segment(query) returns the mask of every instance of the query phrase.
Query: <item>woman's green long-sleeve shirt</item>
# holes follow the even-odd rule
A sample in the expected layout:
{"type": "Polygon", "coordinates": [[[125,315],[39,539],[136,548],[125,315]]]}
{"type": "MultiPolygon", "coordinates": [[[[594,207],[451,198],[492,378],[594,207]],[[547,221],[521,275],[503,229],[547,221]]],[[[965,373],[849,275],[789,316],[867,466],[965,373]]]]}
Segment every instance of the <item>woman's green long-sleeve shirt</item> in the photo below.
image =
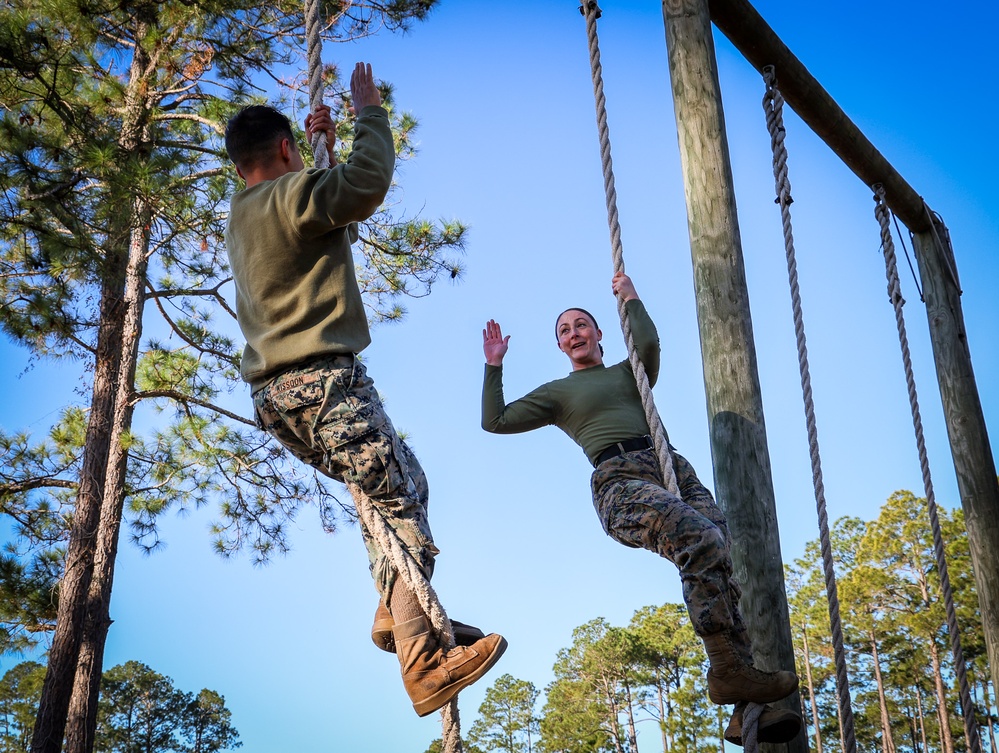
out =
{"type": "MultiPolygon", "coordinates": [[[[504,400],[502,381],[502,367],[486,365],[482,397],[482,426],[486,431],[503,434],[525,432],[548,425],[555,425],[571,437],[582,448],[592,464],[604,449],[617,442],[650,433],[630,362],[626,360],[609,367],[602,365],[574,371],[564,378],[544,384],[518,400],[508,404],[504,400]]],[[[660,365],[660,348],[655,326],[641,301],[634,299],[626,303],[635,345],[645,367],[650,383],[655,385],[660,365]]]]}

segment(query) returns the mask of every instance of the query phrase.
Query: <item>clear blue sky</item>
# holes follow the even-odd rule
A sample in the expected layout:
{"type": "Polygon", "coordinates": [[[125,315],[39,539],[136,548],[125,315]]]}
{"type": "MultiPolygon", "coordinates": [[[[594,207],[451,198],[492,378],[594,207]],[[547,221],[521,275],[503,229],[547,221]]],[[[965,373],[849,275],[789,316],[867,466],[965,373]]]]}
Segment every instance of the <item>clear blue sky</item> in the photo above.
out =
{"type": "MultiPolygon", "coordinates": [[[[431,522],[441,551],[434,584],[451,616],[506,635],[511,647],[491,675],[461,695],[464,728],[470,727],[486,687],[503,672],[546,686],[557,650],[569,644],[572,628],[599,616],[622,625],[643,605],[681,600],[674,567],[648,553],[625,549],[604,536],[589,501],[589,465],[579,449],[554,428],[512,437],[487,435],[479,427],[482,322],[495,317],[512,337],[504,378],[509,400],[569,370],[551,332],[555,315],[572,304],[589,308],[601,322],[609,362],[625,357],[609,283],[612,272],[584,25],[574,0],[505,5],[477,0],[444,0],[431,19],[409,33],[325,48],[325,58],[347,66],[361,58],[395,86],[398,104],[420,118],[420,154],[399,176],[405,208],[433,217],[459,218],[472,225],[465,277],[458,286],[441,281],[429,298],[413,301],[404,324],[378,328],[365,358],[396,425],[408,433],[432,484],[431,522]]],[[[210,686],[225,696],[248,753],[355,751],[421,753],[440,732],[438,717],[416,718],[403,691],[395,658],[377,651],[367,638],[376,599],[357,530],[325,536],[312,509],[298,520],[293,553],[261,569],[242,558],[220,562],[209,548],[209,510],[168,521],[165,551],[145,558],[124,542],[117,572],[106,664],[140,659],[190,691],[210,686]]],[[[999,432],[999,308],[994,176],[999,166],[995,141],[997,66],[991,48],[999,11],[990,3],[806,3],[759,0],[760,13],[951,230],[964,290],[964,313],[981,396],[993,436],[999,432]]],[[[788,111],[788,145],[798,263],[830,517],[871,516],[895,489],[923,494],[871,193],[788,111]]],[[[712,486],[684,201],[659,2],[604,0],[601,45],[627,268],[659,328],[665,354],[656,400],[674,442],[712,486]]],[[[722,37],[718,49],[785,561],[798,557],[817,531],[783,250],[758,76],[722,37]]],[[[958,502],[929,347],[925,315],[911,277],[902,262],[906,313],[938,502],[951,507],[958,502]]],[[[27,357],[4,344],[5,428],[43,431],[66,396],[40,394],[47,368],[18,379],[27,357]]],[[[654,727],[639,724],[642,749],[658,750],[654,727]]]]}

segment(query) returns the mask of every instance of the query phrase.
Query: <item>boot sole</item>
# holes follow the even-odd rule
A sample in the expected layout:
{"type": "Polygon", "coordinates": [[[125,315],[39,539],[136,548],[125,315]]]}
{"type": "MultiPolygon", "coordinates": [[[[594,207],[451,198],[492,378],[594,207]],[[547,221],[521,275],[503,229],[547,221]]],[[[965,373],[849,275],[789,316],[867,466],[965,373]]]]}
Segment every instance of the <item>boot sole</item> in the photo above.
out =
{"type": "Polygon", "coordinates": [[[714,693],[709,690],[709,697],[712,702],[718,705],[728,705],[737,703],[741,701],[745,701],[762,704],[775,702],[783,699],[792,693],[794,689],[782,694],[772,694],[753,696],[746,694],[738,694],[726,695],[714,693]]]}
{"type": "Polygon", "coordinates": [[[396,652],[394,637],[391,631],[395,620],[390,619],[386,620],[378,620],[372,625],[371,638],[374,644],[380,649],[387,652],[392,653],[396,652]]]}
{"type": "Polygon", "coordinates": [[[711,688],[711,670],[709,670],[708,679],[708,694],[711,701],[716,704],[721,705],[725,705],[737,703],[741,701],[747,701],[762,704],[775,702],[785,698],[798,689],[799,685],[798,679],[796,676],[793,684],[786,691],[776,690],[766,694],[752,695],[740,693],[725,694],[711,688]]]}
{"type": "Polygon", "coordinates": [[[467,676],[444,688],[421,702],[413,704],[415,712],[422,718],[440,709],[450,701],[462,690],[475,682],[488,672],[502,656],[508,645],[506,639],[501,637],[500,641],[487,660],[478,668],[467,676]]]}
{"type": "MultiPolygon", "coordinates": [[[[766,726],[758,726],[757,741],[761,743],[779,744],[788,742],[797,736],[801,728],[801,719],[795,715],[782,718],[766,726]]],[[[741,732],[737,735],[725,734],[725,740],[737,746],[743,746],[743,740],[741,732]]]]}

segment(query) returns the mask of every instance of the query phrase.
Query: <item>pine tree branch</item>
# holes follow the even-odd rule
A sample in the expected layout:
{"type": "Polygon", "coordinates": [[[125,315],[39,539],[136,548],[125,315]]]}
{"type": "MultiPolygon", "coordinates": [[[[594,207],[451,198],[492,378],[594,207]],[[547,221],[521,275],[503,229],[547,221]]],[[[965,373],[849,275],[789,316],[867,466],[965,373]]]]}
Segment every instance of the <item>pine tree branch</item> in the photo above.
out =
{"type": "Polygon", "coordinates": [[[191,347],[202,353],[214,356],[224,362],[231,362],[233,358],[231,354],[216,350],[212,348],[207,348],[199,344],[186,335],[173,319],[166,311],[160,298],[156,297],[153,299],[156,306],[167,323],[177,336],[191,347]]]}
{"type": "MultiPolygon", "coordinates": [[[[219,122],[191,113],[170,113],[162,112],[153,118],[156,121],[179,120],[185,120],[199,123],[205,126],[220,135],[224,135],[225,128],[219,122]]],[[[161,144],[164,142],[157,142],[161,144]]]]}
{"type": "MultiPolygon", "coordinates": [[[[56,488],[75,489],[79,482],[55,478],[47,477],[39,477],[30,479],[0,483],[0,497],[18,494],[23,494],[37,489],[46,488],[56,488]]],[[[12,514],[9,510],[1,509],[6,514],[12,514]]]]}
{"type": "Polygon", "coordinates": [[[248,426],[256,426],[254,421],[209,402],[198,399],[176,390],[148,390],[134,393],[131,403],[133,406],[142,400],[160,398],[168,398],[184,405],[194,405],[216,413],[248,426]]]}
{"type": "MultiPolygon", "coordinates": [[[[221,167],[209,169],[187,175],[177,180],[176,184],[181,186],[207,178],[218,176],[226,173],[226,169],[221,167]]],[[[219,156],[217,151],[199,147],[191,146],[188,147],[196,151],[202,151],[215,156],[219,156]]]]}
{"type": "Polygon", "coordinates": [[[230,276],[219,281],[217,285],[211,288],[203,289],[181,289],[159,290],[153,289],[150,285],[150,289],[146,296],[147,300],[150,299],[162,298],[169,299],[177,297],[205,297],[214,299],[222,308],[234,318],[236,318],[236,313],[229,305],[220,291],[222,287],[234,279],[230,276]]]}

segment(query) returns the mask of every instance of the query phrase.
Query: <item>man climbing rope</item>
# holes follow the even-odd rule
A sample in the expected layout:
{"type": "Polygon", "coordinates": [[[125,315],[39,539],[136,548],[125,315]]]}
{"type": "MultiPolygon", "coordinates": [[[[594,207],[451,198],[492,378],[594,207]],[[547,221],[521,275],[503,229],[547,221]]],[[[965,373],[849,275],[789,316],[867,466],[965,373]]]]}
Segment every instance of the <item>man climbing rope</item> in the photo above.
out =
{"type": "MultiPolygon", "coordinates": [[[[647,549],[673,562],[680,571],[683,595],[694,630],[704,642],[710,665],[707,676],[708,695],[714,703],[736,705],[724,737],[741,746],[743,718],[748,702],[764,704],[782,699],[798,688],[798,677],[791,671],[763,672],[753,665],[752,647],[739,608],[740,587],[734,580],[726,518],[687,460],[674,452],[673,459],[680,496],[667,491],[630,361],[608,366],[603,363],[602,333],[592,315],[582,308],[569,308],[558,316],[555,326],[556,343],[573,365],[569,376],[542,385],[520,399],[506,404],[503,391],[502,370],[510,339],[493,319],[483,329],[483,349],[486,361],[482,397],[482,427],[489,432],[503,434],[528,431],[555,424],[579,444],[594,467],[591,479],[593,503],[606,534],[625,546],[647,549]]],[[[612,276],[612,292],[625,303],[636,349],[653,386],[659,373],[660,347],[656,329],[630,278],[621,270],[612,276]]],[[[780,743],[797,736],[801,721],[793,711],[765,706],[759,719],[759,742],[780,743]]]]}
{"type": "MultiPolygon", "coordinates": [[[[281,442],[293,455],[335,479],[353,484],[369,497],[375,511],[396,534],[427,580],[432,575],[436,553],[427,517],[428,487],[420,463],[395,431],[357,354],[371,342],[350,245],[358,238],[357,225],[377,211],[391,184],[396,153],[387,115],[369,65],[357,63],[350,84],[356,123],[352,152],[342,165],[333,160],[335,129],[328,107],[319,105],[304,121],[308,136],[325,131],[331,167],[305,169],[288,119],[271,107],[256,105],[242,109],[226,125],[226,150],[247,187],[232,198],[225,238],[235,284],[238,322],[247,342],[241,362],[242,377],[250,384],[258,424],[281,442]]],[[[493,666],[507,647],[504,637],[452,622],[458,647],[445,653],[414,593],[407,588],[375,538],[361,526],[380,602],[371,636],[379,647],[397,653],[406,691],[420,717],[441,708],[493,666]]]]}

